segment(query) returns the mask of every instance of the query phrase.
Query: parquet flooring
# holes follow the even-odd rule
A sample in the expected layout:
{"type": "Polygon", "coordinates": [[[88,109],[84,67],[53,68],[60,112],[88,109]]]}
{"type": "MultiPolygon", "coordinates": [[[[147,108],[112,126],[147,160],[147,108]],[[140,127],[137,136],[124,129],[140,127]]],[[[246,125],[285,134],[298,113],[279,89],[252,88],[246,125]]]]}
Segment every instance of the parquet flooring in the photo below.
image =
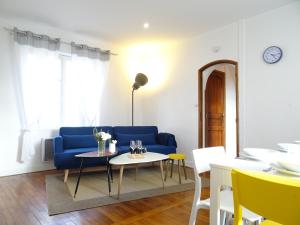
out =
{"type": "MultiPolygon", "coordinates": [[[[45,176],[49,174],[57,173],[57,171],[47,171],[13,176],[0,178],[0,225],[115,225],[119,224],[130,225],[184,225],[188,223],[193,197],[193,191],[187,191],[178,193],[138,200],[73,212],[52,216],[48,216],[47,207],[47,199],[45,189],[45,176]]],[[[209,217],[209,212],[206,210],[201,210],[198,215],[197,225],[208,225],[209,217]]],[[[207,197],[209,193],[209,189],[203,189],[203,197],[207,197]]]]}

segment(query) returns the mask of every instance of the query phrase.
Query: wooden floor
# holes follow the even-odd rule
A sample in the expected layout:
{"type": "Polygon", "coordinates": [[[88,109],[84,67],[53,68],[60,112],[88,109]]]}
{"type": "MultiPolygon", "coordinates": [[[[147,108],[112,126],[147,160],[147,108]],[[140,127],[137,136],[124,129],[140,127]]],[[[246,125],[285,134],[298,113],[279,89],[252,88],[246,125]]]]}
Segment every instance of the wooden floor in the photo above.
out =
{"type": "MultiPolygon", "coordinates": [[[[44,224],[71,225],[77,225],[81,224],[88,225],[104,225],[117,224],[140,225],[184,225],[188,223],[193,197],[193,191],[189,191],[127,202],[106,206],[63,214],[52,216],[48,216],[47,207],[47,199],[45,189],[45,175],[57,173],[56,171],[41,172],[0,178],[0,225],[39,225],[44,224]]],[[[209,214],[207,210],[202,210],[198,215],[197,224],[208,225],[209,218],[209,214]]],[[[209,189],[203,189],[203,197],[207,197],[209,189]]]]}

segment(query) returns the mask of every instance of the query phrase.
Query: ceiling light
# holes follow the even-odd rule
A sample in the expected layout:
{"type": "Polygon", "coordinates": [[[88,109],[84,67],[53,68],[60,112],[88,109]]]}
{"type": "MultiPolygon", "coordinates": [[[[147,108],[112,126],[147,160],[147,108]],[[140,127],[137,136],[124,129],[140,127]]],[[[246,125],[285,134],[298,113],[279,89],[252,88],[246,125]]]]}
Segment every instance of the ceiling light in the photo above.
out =
{"type": "Polygon", "coordinates": [[[146,21],[143,25],[144,29],[148,29],[149,27],[149,23],[147,22],[146,21]]]}

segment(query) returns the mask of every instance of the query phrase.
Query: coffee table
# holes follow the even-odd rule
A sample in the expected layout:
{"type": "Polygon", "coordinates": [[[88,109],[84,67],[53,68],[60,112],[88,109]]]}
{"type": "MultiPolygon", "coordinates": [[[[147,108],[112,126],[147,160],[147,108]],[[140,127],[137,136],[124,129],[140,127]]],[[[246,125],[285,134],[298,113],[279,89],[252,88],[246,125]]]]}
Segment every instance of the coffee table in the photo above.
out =
{"type": "Polygon", "coordinates": [[[84,168],[84,160],[87,160],[93,158],[105,158],[106,160],[106,168],[108,183],[109,193],[109,197],[111,193],[111,182],[113,179],[113,175],[112,171],[111,166],[109,163],[109,158],[117,154],[119,152],[115,151],[116,152],[112,153],[107,150],[101,153],[100,153],[97,151],[89,152],[76,155],[74,156],[81,159],[79,175],[78,177],[74,195],[74,199],[75,198],[77,193],[80,180],[83,168],[84,168]]]}
{"type": "Polygon", "coordinates": [[[160,162],[160,166],[162,183],[163,189],[164,187],[163,167],[163,165],[162,161],[167,159],[170,157],[167,155],[152,152],[148,152],[143,154],[142,153],[142,157],[132,158],[130,153],[125,153],[121,155],[114,157],[108,162],[112,165],[116,165],[120,166],[120,171],[118,187],[118,199],[119,199],[121,188],[124,167],[127,165],[140,164],[152,162],[160,162]]]}

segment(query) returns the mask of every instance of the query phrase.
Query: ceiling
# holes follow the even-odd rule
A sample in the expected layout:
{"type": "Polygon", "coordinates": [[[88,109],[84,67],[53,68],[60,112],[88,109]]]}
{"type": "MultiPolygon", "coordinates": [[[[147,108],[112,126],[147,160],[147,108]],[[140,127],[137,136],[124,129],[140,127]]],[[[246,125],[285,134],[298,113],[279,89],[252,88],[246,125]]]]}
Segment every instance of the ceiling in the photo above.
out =
{"type": "Polygon", "coordinates": [[[294,0],[184,0],[93,0],[53,0],[49,1],[39,0],[0,0],[0,16],[5,18],[16,17],[31,21],[36,21],[67,30],[87,35],[95,36],[104,40],[114,42],[130,42],[155,39],[162,39],[187,38],[216,28],[233,22],[242,18],[246,18],[289,3],[294,0]],[[143,22],[149,22],[150,26],[146,31],[143,27],[143,22]]]}

